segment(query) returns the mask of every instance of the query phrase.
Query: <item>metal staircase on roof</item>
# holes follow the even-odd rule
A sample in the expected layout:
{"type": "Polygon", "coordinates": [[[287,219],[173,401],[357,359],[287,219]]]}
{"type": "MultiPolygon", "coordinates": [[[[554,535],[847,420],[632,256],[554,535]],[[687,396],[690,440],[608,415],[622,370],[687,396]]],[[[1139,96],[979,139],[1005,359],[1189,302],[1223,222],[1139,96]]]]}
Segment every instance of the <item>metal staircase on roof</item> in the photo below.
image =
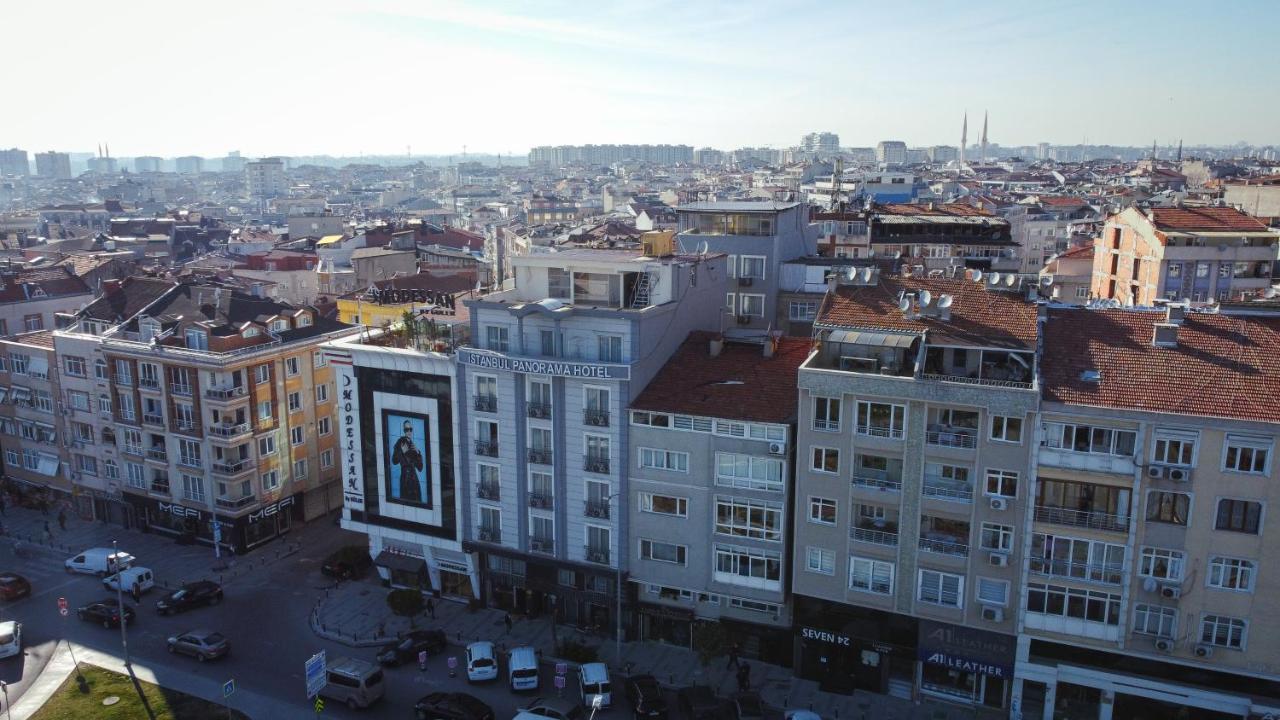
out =
{"type": "Polygon", "coordinates": [[[640,274],[635,286],[631,307],[635,309],[647,307],[650,303],[652,286],[651,273],[645,272],[640,274]]]}

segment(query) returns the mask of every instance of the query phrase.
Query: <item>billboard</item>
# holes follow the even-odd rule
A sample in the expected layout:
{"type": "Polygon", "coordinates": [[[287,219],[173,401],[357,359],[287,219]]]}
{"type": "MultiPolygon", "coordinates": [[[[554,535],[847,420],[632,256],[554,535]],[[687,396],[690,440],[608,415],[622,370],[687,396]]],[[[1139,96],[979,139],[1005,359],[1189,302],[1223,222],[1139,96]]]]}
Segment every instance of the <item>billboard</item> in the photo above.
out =
{"type": "Polygon", "coordinates": [[[433,507],[432,486],[432,450],[428,439],[430,418],[426,415],[398,410],[382,409],[382,437],[386,445],[383,452],[384,466],[385,498],[390,501],[429,509],[433,507]]]}

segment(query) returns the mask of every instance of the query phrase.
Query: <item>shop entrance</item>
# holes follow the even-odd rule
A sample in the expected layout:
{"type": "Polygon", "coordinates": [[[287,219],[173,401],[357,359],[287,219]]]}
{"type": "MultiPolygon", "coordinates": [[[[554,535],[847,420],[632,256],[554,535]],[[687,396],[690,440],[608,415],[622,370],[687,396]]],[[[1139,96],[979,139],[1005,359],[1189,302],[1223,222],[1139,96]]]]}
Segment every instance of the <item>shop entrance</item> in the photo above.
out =
{"type": "Polygon", "coordinates": [[[1077,720],[1083,718],[1098,718],[1101,705],[1101,689],[1067,683],[1059,682],[1056,686],[1054,713],[1054,720],[1077,720]]]}
{"type": "Polygon", "coordinates": [[[1003,708],[1006,684],[1003,678],[965,671],[931,663],[924,663],[922,668],[921,687],[923,692],[971,703],[996,708],[1003,708]]]}
{"type": "Polygon", "coordinates": [[[470,601],[473,598],[472,586],[469,575],[440,569],[441,595],[470,601]]]}

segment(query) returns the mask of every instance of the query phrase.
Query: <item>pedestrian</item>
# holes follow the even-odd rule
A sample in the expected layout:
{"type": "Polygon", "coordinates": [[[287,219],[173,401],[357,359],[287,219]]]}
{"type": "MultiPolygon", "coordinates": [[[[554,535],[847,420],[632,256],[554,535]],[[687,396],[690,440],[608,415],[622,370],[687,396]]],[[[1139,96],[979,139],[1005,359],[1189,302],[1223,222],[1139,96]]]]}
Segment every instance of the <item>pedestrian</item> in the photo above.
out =
{"type": "Polygon", "coordinates": [[[45,543],[47,544],[51,542],[52,536],[51,528],[49,523],[46,519],[44,522],[44,527],[43,534],[45,543]]]}
{"type": "Polygon", "coordinates": [[[132,596],[136,603],[140,603],[141,593],[141,589],[139,583],[135,582],[132,586],[131,591],[132,596]]]}
{"type": "Polygon", "coordinates": [[[432,598],[428,597],[426,604],[426,608],[432,620],[436,619],[435,609],[435,605],[432,598]]]}
{"type": "Polygon", "coordinates": [[[511,632],[513,624],[512,620],[509,613],[504,613],[504,623],[506,630],[508,634],[511,632]]]}
{"type": "Polygon", "coordinates": [[[729,650],[728,659],[726,670],[731,667],[736,668],[740,667],[739,655],[740,651],[740,646],[736,643],[734,643],[729,650]]]}
{"type": "Polygon", "coordinates": [[[58,520],[61,530],[65,531],[67,526],[67,517],[65,509],[61,509],[58,516],[58,520]]]}

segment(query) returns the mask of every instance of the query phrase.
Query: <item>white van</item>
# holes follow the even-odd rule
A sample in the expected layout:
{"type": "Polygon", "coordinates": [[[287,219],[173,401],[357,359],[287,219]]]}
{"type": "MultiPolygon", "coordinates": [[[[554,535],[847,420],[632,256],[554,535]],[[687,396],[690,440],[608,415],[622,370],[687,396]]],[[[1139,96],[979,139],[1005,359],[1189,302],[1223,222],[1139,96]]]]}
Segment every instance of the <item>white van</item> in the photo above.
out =
{"type": "Polygon", "coordinates": [[[496,679],[498,675],[498,666],[493,643],[488,641],[478,641],[468,645],[466,649],[466,668],[468,682],[476,682],[496,679]]]}
{"type": "Polygon", "coordinates": [[[521,646],[511,650],[508,659],[508,672],[510,688],[515,691],[528,690],[536,690],[539,684],[538,661],[535,650],[531,647],[521,646]]]}
{"type": "Polygon", "coordinates": [[[6,658],[20,654],[22,650],[22,628],[21,624],[15,621],[8,621],[0,623],[0,658],[6,658]]]}
{"type": "Polygon", "coordinates": [[[326,683],[319,694],[336,701],[345,703],[349,709],[366,708],[383,697],[385,691],[383,670],[369,662],[350,658],[339,658],[326,668],[326,683]]]}
{"type": "Polygon", "coordinates": [[[599,697],[600,707],[607,708],[611,706],[611,686],[607,666],[603,663],[596,662],[583,664],[579,668],[579,676],[582,702],[585,707],[592,707],[599,697]]]}
{"type": "Polygon", "coordinates": [[[124,551],[117,552],[109,548],[92,548],[66,560],[64,564],[67,572],[77,572],[104,576],[132,566],[136,558],[124,551]]]}
{"type": "Polygon", "coordinates": [[[144,567],[128,567],[120,572],[106,576],[102,582],[106,588],[114,591],[118,589],[126,593],[133,593],[136,586],[138,593],[145,592],[155,586],[154,577],[152,571],[144,567]]]}

